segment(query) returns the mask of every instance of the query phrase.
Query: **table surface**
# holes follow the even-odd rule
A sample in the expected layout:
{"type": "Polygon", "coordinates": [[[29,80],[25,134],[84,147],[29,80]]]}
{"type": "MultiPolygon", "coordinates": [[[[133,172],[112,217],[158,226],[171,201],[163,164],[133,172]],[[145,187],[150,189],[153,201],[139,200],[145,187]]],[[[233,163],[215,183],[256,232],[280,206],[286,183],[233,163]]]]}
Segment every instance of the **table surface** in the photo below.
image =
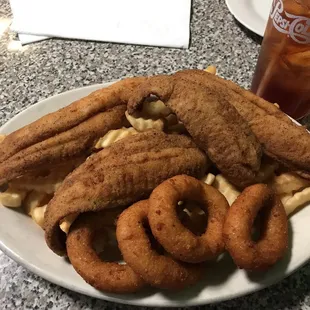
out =
{"type": "MultiPolygon", "coordinates": [[[[210,64],[216,65],[221,76],[232,80],[245,87],[249,87],[259,50],[261,39],[238,24],[230,14],[223,0],[193,0],[191,30],[191,47],[187,49],[174,49],[71,40],[52,39],[26,46],[18,49],[11,43],[16,36],[7,29],[0,38],[0,120],[2,125],[21,110],[47,97],[75,88],[129,76],[167,73],[186,68],[204,68],[210,64]]],[[[135,308],[94,299],[64,289],[48,282],[28,271],[0,252],[0,309],[122,309],[135,308]]],[[[280,283],[249,296],[211,306],[207,309],[310,309],[310,263],[280,283]]],[[[5,18],[12,19],[8,0],[0,0],[0,23],[5,18]]]]}

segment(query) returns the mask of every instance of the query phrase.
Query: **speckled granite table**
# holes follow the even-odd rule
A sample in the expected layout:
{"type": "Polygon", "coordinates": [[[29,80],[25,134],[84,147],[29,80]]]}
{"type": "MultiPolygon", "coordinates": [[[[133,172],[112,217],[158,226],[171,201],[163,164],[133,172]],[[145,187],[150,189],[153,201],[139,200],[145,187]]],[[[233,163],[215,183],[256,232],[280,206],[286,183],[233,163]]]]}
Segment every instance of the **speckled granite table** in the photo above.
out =
{"type": "MultiPolygon", "coordinates": [[[[191,47],[187,50],[156,48],[138,46],[53,39],[33,44],[14,51],[16,44],[11,44],[14,35],[7,30],[0,38],[0,119],[3,124],[21,110],[45,98],[74,88],[137,74],[149,74],[169,72],[183,68],[204,68],[209,64],[215,64],[218,68],[219,74],[248,88],[258,54],[260,38],[253,35],[238,24],[229,13],[223,0],[195,0],[193,4],[192,33],[191,47]]],[[[86,297],[56,286],[27,271],[0,252],[0,309],[122,309],[131,307],[119,305],[86,297]]],[[[296,273],[280,283],[250,296],[211,306],[207,309],[310,309],[310,263],[296,273]]],[[[7,0],[0,0],[0,18],[12,18],[7,0]]]]}

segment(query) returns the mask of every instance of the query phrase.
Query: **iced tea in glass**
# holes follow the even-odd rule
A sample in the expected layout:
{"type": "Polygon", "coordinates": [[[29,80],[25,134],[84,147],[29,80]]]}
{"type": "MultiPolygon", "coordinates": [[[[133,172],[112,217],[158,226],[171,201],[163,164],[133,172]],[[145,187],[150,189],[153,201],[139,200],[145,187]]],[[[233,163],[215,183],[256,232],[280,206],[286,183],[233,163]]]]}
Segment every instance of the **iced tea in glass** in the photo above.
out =
{"type": "Polygon", "coordinates": [[[252,91],[262,98],[274,103],[278,103],[283,111],[296,119],[299,119],[310,113],[310,0],[273,0],[270,16],[264,37],[258,62],[252,84],[252,91]]]}

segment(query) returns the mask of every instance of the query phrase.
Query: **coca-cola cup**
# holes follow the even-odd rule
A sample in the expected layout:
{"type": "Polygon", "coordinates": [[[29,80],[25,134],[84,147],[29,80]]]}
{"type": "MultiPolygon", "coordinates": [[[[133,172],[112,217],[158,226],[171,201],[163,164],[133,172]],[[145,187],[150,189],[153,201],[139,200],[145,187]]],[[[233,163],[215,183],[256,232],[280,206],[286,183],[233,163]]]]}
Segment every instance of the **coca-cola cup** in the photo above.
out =
{"type": "Polygon", "coordinates": [[[310,0],[273,0],[271,11],[252,84],[251,90],[259,96],[273,103],[278,103],[283,111],[295,119],[299,119],[310,113],[310,0]]]}

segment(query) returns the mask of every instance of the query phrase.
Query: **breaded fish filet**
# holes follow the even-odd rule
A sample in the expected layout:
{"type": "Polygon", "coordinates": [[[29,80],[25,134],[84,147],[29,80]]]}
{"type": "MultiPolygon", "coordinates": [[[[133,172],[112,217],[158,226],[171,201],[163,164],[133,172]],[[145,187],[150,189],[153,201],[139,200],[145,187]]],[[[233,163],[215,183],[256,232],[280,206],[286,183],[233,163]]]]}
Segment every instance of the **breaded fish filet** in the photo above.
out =
{"type": "Polygon", "coordinates": [[[230,81],[225,80],[221,78],[200,70],[185,70],[177,73],[176,75],[188,80],[201,84],[208,88],[212,88],[231,104],[248,123],[261,144],[264,152],[272,158],[283,164],[303,177],[310,179],[310,134],[304,127],[296,125],[289,117],[274,105],[265,100],[242,88],[230,81]]]}
{"type": "Polygon", "coordinates": [[[52,167],[62,161],[74,158],[88,152],[99,138],[104,135],[110,130],[119,128],[128,123],[125,117],[126,104],[134,88],[138,86],[146,78],[140,77],[123,80],[103,89],[98,90],[83,98],[72,103],[68,106],[42,117],[36,121],[8,135],[0,145],[0,184],[4,183],[41,167],[52,167]]]}
{"type": "Polygon", "coordinates": [[[121,105],[110,109],[110,110],[97,114],[78,125],[70,129],[55,136],[33,145],[19,152],[0,164],[0,185],[22,175],[50,165],[54,165],[60,162],[87,154],[87,150],[91,149],[98,138],[104,136],[109,130],[121,128],[126,121],[125,115],[126,105],[121,105]]]}
{"type": "Polygon", "coordinates": [[[65,255],[65,236],[59,227],[60,220],[71,214],[92,211],[98,211],[106,208],[129,205],[134,202],[147,197],[155,187],[168,178],[180,174],[186,174],[197,177],[204,175],[207,167],[207,157],[202,151],[198,149],[191,139],[185,136],[177,135],[168,135],[158,131],[148,131],[144,133],[134,135],[119,141],[89,158],[66,178],[48,205],[45,215],[45,236],[48,246],[59,255],[65,255]]]}
{"type": "Polygon", "coordinates": [[[199,147],[206,151],[209,157],[229,180],[237,186],[244,187],[255,182],[256,176],[260,168],[261,160],[261,147],[255,136],[246,122],[239,114],[233,106],[229,104],[228,99],[222,98],[218,92],[211,87],[204,87],[194,82],[185,80],[176,76],[155,76],[150,78],[144,83],[137,87],[129,101],[128,106],[128,110],[129,114],[134,114],[141,106],[145,98],[152,94],[158,96],[177,116],[199,147]]]}
{"type": "Polygon", "coordinates": [[[122,80],[106,88],[100,89],[83,98],[78,100],[63,108],[55,112],[45,115],[36,121],[17,130],[7,136],[0,145],[0,163],[7,159],[21,150],[72,128],[98,113],[103,112],[118,105],[125,104],[132,90],[146,79],[143,77],[135,77],[122,80]]]}

